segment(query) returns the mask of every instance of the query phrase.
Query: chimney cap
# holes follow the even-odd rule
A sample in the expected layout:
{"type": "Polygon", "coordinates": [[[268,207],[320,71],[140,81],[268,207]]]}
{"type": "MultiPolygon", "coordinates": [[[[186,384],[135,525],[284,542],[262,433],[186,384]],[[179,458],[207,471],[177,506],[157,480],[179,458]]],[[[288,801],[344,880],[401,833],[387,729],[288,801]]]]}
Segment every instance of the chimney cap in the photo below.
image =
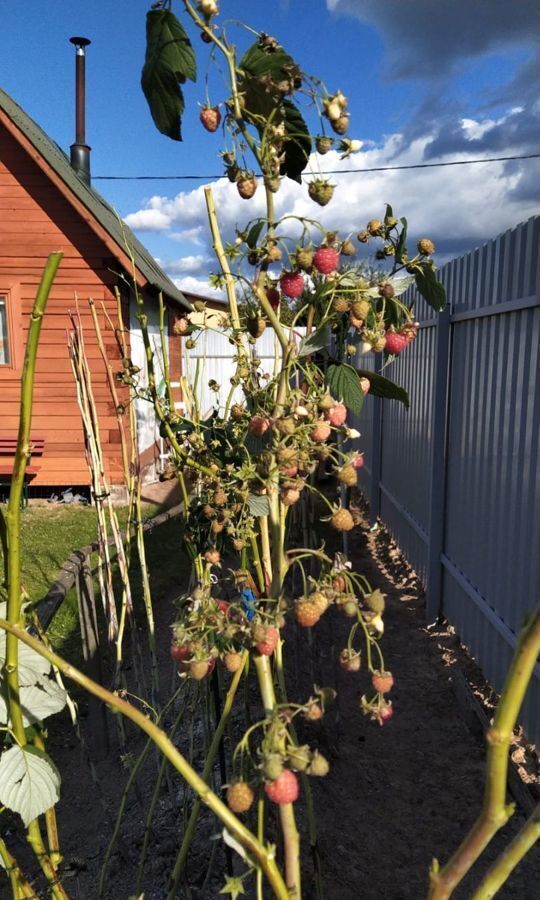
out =
{"type": "Polygon", "coordinates": [[[88,46],[91,42],[88,38],[80,36],[74,36],[69,39],[71,43],[78,47],[84,47],[88,46]]]}

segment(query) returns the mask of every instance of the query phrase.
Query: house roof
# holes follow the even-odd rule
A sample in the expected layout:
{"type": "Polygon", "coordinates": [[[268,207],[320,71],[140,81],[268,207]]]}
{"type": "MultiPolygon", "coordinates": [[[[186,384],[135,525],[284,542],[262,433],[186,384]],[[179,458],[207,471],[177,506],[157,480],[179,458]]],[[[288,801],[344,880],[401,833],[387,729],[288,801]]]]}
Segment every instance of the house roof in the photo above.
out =
{"type": "Polygon", "coordinates": [[[0,109],[16,128],[30,143],[39,156],[58,176],[70,195],[82,203],[91,216],[88,224],[92,225],[92,220],[103,228],[117,249],[117,256],[122,260],[131,251],[137,270],[150,285],[187,310],[192,308],[182,293],[162,270],[149,252],[101,195],[81,179],[73,169],[66,154],[16,102],[0,88],[0,109]]]}

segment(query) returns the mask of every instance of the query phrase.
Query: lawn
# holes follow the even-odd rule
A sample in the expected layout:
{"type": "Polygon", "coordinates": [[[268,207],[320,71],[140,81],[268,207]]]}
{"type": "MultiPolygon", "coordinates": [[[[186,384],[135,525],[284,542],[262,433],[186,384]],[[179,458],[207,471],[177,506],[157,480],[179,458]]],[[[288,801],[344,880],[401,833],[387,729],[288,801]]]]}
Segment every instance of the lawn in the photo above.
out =
{"type": "MultiPolygon", "coordinates": [[[[22,582],[26,593],[32,601],[38,601],[45,596],[65,560],[73,550],[89,545],[96,540],[96,512],[92,507],[62,506],[30,507],[22,511],[22,582]]],[[[154,601],[171,590],[174,584],[171,574],[175,567],[165,565],[173,553],[178,556],[182,542],[180,518],[167,522],[148,533],[146,543],[152,590],[154,601]]],[[[72,589],[51,623],[47,634],[55,647],[69,653],[70,658],[79,656],[77,595],[72,589]]],[[[143,508],[144,518],[151,518],[160,512],[159,506],[146,503],[143,508]]],[[[134,562],[132,579],[135,603],[138,598],[138,580],[134,562]]],[[[117,512],[121,526],[126,523],[127,508],[118,508],[117,512]]],[[[0,548],[0,561],[3,554],[0,548]]]]}

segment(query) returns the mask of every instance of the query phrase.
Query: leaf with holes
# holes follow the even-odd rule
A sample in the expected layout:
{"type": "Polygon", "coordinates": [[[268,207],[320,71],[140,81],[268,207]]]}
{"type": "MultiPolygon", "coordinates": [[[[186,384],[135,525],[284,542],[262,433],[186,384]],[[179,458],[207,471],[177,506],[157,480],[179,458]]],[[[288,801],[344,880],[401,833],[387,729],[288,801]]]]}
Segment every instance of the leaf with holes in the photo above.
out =
{"type": "Polygon", "coordinates": [[[0,755],[0,803],[12,811],[18,813],[26,826],[33,820],[55,805],[59,801],[61,780],[59,773],[47,754],[30,746],[23,747],[14,746],[0,755]]]}
{"type": "Polygon", "coordinates": [[[364,394],[361,388],[360,381],[357,371],[351,366],[347,364],[334,364],[329,366],[326,375],[328,387],[330,392],[335,399],[344,403],[348,410],[357,415],[361,412],[364,400],[364,394]]]}
{"type": "Polygon", "coordinates": [[[270,510],[268,497],[263,495],[250,494],[248,502],[249,511],[252,516],[259,517],[269,515],[270,510]]]}
{"type": "Polygon", "coordinates": [[[152,10],[147,13],[147,44],[145,60],[141,76],[141,85],[149,106],[153,120],[159,131],[174,140],[181,141],[181,116],[184,109],[184,101],[182,92],[179,86],[188,79],[196,81],[196,60],[190,41],[182,25],[173,13],[168,10],[152,10]]]}
{"type": "Polygon", "coordinates": [[[407,391],[387,378],[369,370],[358,369],[357,372],[360,377],[368,379],[370,383],[370,392],[372,395],[386,399],[395,399],[402,403],[409,410],[409,397],[407,391]]]}

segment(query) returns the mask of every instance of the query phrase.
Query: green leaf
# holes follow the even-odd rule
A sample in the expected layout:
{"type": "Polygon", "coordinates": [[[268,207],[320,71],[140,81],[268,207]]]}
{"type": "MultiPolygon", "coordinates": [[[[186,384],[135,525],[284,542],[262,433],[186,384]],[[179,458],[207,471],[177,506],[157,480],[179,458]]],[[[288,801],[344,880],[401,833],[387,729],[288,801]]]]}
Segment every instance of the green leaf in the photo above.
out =
{"type": "Polygon", "coordinates": [[[270,511],[269,501],[266,495],[249,494],[248,505],[250,515],[257,517],[269,515],[270,511]]]}
{"type": "Polygon", "coordinates": [[[283,147],[285,158],[281,166],[281,174],[301,183],[301,175],[308,163],[312,145],[311,137],[307,126],[298,108],[290,100],[284,100],[283,104],[285,125],[289,136],[283,147]]]}
{"type": "Polygon", "coordinates": [[[258,40],[247,50],[238,64],[238,68],[252,76],[257,77],[270,75],[273,81],[278,82],[282,80],[287,70],[293,67],[297,68],[293,59],[282,47],[278,47],[271,52],[262,48],[258,40]]]}
{"type": "Polygon", "coordinates": [[[415,276],[416,286],[418,290],[432,308],[439,312],[443,310],[446,304],[446,292],[444,286],[438,280],[434,270],[429,264],[424,266],[419,270],[414,272],[415,276]]]}
{"type": "Polygon", "coordinates": [[[386,399],[395,399],[403,403],[407,410],[409,407],[409,397],[407,391],[387,378],[369,370],[357,369],[359,377],[368,379],[370,383],[370,392],[372,395],[386,399]]]}
{"type": "Polygon", "coordinates": [[[194,81],[196,77],[196,60],[190,41],[180,21],[168,10],[152,10],[147,13],[147,23],[146,27],[147,41],[146,55],[141,77],[141,85],[149,106],[153,120],[159,131],[174,140],[181,141],[181,116],[184,109],[184,101],[182,92],[179,86],[189,79],[194,81]]]}
{"type": "Polygon", "coordinates": [[[400,221],[403,227],[398,239],[396,248],[396,252],[395,257],[397,262],[400,263],[404,254],[406,251],[406,245],[408,225],[406,217],[401,217],[400,221]]]}
{"type": "Polygon", "coordinates": [[[303,357],[311,355],[319,350],[326,348],[329,342],[329,332],[327,326],[323,326],[301,341],[298,350],[298,357],[303,357]]]}
{"type": "Polygon", "coordinates": [[[30,746],[23,747],[13,746],[0,756],[0,803],[21,816],[25,826],[52,807],[58,802],[60,794],[60,775],[47,754],[30,746]]]}
{"type": "MultiPolygon", "coordinates": [[[[44,678],[31,684],[20,685],[19,695],[25,727],[31,725],[59,712],[63,709],[66,703],[66,693],[56,682],[49,678],[44,678]]],[[[4,683],[0,678],[0,724],[8,724],[8,710],[5,698],[4,683]]]]}
{"type": "Polygon", "coordinates": [[[254,249],[257,245],[258,240],[265,223],[264,219],[255,223],[250,229],[247,235],[246,239],[246,243],[250,249],[254,249]]]}
{"type": "Polygon", "coordinates": [[[351,366],[347,364],[334,364],[329,366],[326,375],[327,382],[330,392],[335,399],[344,403],[348,410],[357,415],[361,412],[364,400],[364,394],[361,388],[360,381],[357,371],[351,366]]]}

